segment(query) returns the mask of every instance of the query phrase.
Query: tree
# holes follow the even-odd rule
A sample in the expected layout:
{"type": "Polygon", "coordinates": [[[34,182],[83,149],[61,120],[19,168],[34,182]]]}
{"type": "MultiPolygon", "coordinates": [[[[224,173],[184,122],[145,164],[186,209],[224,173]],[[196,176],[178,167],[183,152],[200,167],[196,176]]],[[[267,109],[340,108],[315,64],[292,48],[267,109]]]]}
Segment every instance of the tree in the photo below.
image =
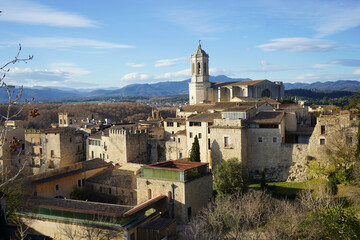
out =
{"type": "Polygon", "coordinates": [[[227,195],[231,195],[241,191],[245,189],[246,185],[244,181],[243,168],[241,162],[236,158],[232,158],[222,162],[218,164],[214,170],[213,177],[213,188],[221,198],[227,195]]]}
{"type": "Polygon", "coordinates": [[[190,161],[195,162],[200,162],[200,149],[199,142],[197,136],[198,135],[195,135],[193,144],[192,145],[190,156],[190,161]]]}
{"type": "MultiPolygon", "coordinates": [[[[3,76],[0,77],[0,88],[4,88],[7,93],[8,97],[8,101],[6,110],[5,114],[0,114],[0,127],[1,125],[0,134],[0,146],[3,147],[9,144],[10,149],[17,151],[16,150],[20,145],[18,141],[7,141],[6,136],[9,130],[6,124],[8,121],[20,115],[25,106],[29,104],[33,100],[23,99],[23,102],[21,102],[23,88],[22,86],[16,91],[14,86],[9,85],[8,86],[4,80],[6,76],[6,73],[10,71],[9,65],[14,64],[20,62],[26,62],[33,59],[33,56],[31,55],[26,58],[20,58],[21,49],[21,45],[19,43],[19,48],[17,54],[14,59],[6,63],[0,67],[0,72],[4,72],[3,76]],[[17,106],[14,111],[13,106],[17,106]]],[[[0,169],[1,178],[0,183],[0,188],[6,184],[15,180],[21,173],[24,169],[26,165],[26,156],[24,161],[20,165],[16,171],[11,171],[14,169],[0,169]]],[[[20,158],[19,160],[20,151],[17,159],[20,164],[20,158]]]]}

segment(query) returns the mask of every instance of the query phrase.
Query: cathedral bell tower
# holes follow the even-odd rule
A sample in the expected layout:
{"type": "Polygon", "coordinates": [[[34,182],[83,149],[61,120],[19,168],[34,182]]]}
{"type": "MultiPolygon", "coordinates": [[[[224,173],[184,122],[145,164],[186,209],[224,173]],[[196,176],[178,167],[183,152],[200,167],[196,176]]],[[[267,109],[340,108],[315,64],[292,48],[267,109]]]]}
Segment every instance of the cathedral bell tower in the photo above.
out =
{"type": "Polygon", "coordinates": [[[209,91],[211,84],[209,81],[209,57],[207,53],[201,49],[200,39],[197,49],[191,57],[191,81],[189,84],[189,99],[190,105],[197,104],[205,101],[209,101],[209,91]]]}

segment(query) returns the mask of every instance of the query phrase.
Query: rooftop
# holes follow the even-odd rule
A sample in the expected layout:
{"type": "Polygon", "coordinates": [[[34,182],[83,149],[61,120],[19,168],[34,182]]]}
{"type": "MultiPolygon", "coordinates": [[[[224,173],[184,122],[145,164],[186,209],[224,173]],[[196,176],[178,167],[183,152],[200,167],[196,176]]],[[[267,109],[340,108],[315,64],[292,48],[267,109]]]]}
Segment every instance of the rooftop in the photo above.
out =
{"type": "Polygon", "coordinates": [[[165,169],[172,170],[176,170],[180,171],[187,170],[194,168],[196,168],[200,166],[204,166],[208,164],[208,163],[195,162],[180,160],[170,160],[168,161],[163,161],[163,162],[146,165],[144,167],[148,168],[165,169]]]}
{"type": "Polygon", "coordinates": [[[187,119],[190,121],[194,121],[207,122],[211,122],[215,119],[220,119],[221,117],[221,112],[217,112],[211,113],[208,112],[204,113],[192,116],[187,119]]]}
{"type": "Polygon", "coordinates": [[[101,203],[85,201],[74,200],[66,199],[48,198],[42,197],[30,197],[29,202],[31,206],[36,207],[52,209],[59,210],[75,212],[93,214],[112,216],[117,217],[121,216],[132,208],[132,206],[113,204],[101,203]]]}
{"type": "Polygon", "coordinates": [[[280,124],[283,118],[285,113],[281,111],[262,111],[257,114],[257,115],[247,121],[250,123],[265,124],[280,124]]]}
{"type": "Polygon", "coordinates": [[[251,85],[255,85],[262,82],[267,81],[268,81],[267,79],[263,79],[261,80],[252,80],[244,81],[228,82],[221,82],[213,83],[212,85],[213,87],[217,87],[234,86],[240,86],[251,85]]]}
{"type": "Polygon", "coordinates": [[[72,165],[52,170],[28,177],[29,181],[33,183],[34,184],[38,184],[58,179],[72,175],[91,170],[99,168],[111,166],[111,164],[106,162],[101,159],[97,158],[98,159],[94,159],[82,162],[76,163],[72,165]]]}

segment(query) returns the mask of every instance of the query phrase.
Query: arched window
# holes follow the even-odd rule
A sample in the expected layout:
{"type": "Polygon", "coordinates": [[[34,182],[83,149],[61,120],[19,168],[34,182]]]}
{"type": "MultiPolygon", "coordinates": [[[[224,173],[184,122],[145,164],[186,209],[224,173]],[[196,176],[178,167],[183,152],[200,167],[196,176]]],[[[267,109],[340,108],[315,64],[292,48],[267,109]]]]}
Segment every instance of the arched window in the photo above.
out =
{"type": "Polygon", "coordinates": [[[172,202],[173,200],[172,196],[172,192],[170,190],[168,193],[168,198],[169,202],[172,202]]]}
{"type": "Polygon", "coordinates": [[[269,97],[270,98],[271,97],[271,93],[269,89],[266,89],[262,92],[261,97],[269,97]]]}
{"type": "Polygon", "coordinates": [[[198,63],[198,67],[197,71],[198,69],[197,74],[199,74],[201,73],[201,65],[199,61],[198,63]]]}
{"type": "Polygon", "coordinates": [[[207,70],[206,63],[204,61],[203,67],[203,71],[205,75],[207,74],[207,70]]]}
{"type": "Polygon", "coordinates": [[[148,199],[149,201],[152,197],[152,193],[151,189],[148,189],[148,199]]]}

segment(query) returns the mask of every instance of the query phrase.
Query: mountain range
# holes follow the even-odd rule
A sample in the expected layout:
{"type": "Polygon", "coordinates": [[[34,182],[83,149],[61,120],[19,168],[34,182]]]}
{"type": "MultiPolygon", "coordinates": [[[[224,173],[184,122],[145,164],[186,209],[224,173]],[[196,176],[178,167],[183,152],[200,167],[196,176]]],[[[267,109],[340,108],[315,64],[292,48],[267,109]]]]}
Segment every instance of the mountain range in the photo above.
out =
{"type": "MultiPolygon", "coordinates": [[[[43,87],[24,87],[23,93],[23,97],[29,99],[34,98],[38,102],[58,101],[62,99],[70,99],[101,97],[114,97],[137,96],[160,96],[175,95],[188,94],[188,85],[190,78],[182,81],[171,81],[148,84],[131,84],[121,88],[88,90],[84,89],[59,88],[43,87]]],[[[308,83],[284,83],[285,87],[285,90],[298,89],[304,89],[323,92],[338,91],[343,91],[360,92],[360,81],[346,80],[335,81],[308,83]]],[[[248,78],[232,78],[222,75],[217,76],[210,76],[210,82],[225,82],[251,80],[248,78]]],[[[5,102],[9,99],[5,90],[0,92],[0,101],[5,102]]]]}

